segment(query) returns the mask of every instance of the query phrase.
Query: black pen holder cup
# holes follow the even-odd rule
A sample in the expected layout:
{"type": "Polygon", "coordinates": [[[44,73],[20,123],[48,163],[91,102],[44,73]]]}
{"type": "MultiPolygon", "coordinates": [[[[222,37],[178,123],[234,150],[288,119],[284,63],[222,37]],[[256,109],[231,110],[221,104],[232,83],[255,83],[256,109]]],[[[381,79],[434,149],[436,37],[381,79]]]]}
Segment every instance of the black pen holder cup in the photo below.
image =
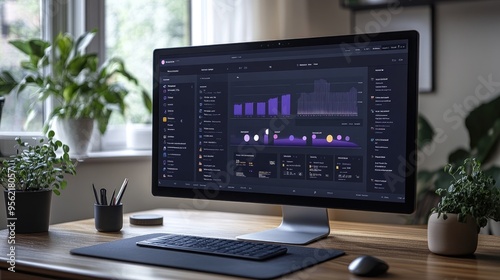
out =
{"type": "Polygon", "coordinates": [[[123,225],[123,204],[115,205],[100,205],[94,204],[94,208],[95,228],[100,232],[116,232],[120,231],[123,225]]]}

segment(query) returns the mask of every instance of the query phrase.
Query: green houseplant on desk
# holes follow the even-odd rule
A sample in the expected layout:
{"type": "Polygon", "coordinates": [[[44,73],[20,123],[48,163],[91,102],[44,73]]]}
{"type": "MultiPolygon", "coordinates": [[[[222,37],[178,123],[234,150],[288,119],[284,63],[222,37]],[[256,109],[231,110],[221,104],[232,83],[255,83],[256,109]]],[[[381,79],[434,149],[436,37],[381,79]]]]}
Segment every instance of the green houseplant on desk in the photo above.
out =
{"type": "Polygon", "coordinates": [[[477,247],[479,229],[487,225],[489,219],[500,220],[500,189],[495,187],[495,182],[492,177],[486,176],[480,168],[480,163],[473,158],[468,158],[464,160],[463,164],[455,168],[450,163],[445,167],[445,171],[453,177],[450,186],[446,189],[440,188],[435,192],[442,198],[436,207],[432,209],[433,214],[429,217],[428,228],[428,244],[430,251],[438,254],[447,255],[468,255],[474,253],[477,247]]]}
{"type": "Polygon", "coordinates": [[[45,127],[47,130],[57,119],[57,127],[58,134],[72,149],[71,156],[75,158],[81,158],[86,156],[95,122],[101,135],[105,133],[112,113],[117,112],[124,117],[127,106],[125,100],[129,93],[135,90],[141,93],[143,104],[150,113],[152,109],[151,99],[145,89],[139,86],[137,79],[126,70],[123,60],[116,57],[110,59],[100,64],[97,53],[85,53],[85,50],[97,31],[90,31],[76,38],[69,34],[58,34],[53,43],[39,39],[16,40],[9,43],[28,56],[28,60],[22,61],[21,66],[25,74],[21,79],[16,78],[14,74],[6,71],[0,73],[0,96],[14,92],[19,92],[28,87],[35,88],[35,99],[39,102],[43,102],[49,98],[54,100],[54,107],[49,116],[49,121],[45,127]]]}
{"type": "Polygon", "coordinates": [[[50,211],[51,196],[52,192],[59,196],[61,190],[65,188],[67,183],[64,177],[67,174],[75,175],[75,166],[68,153],[70,148],[58,140],[54,139],[55,133],[49,130],[47,140],[44,138],[39,139],[37,145],[32,145],[23,141],[19,138],[16,138],[18,145],[18,153],[2,162],[0,174],[0,183],[5,189],[4,194],[8,225],[13,222],[15,226],[15,233],[24,233],[43,232],[48,230],[50,211]]]}

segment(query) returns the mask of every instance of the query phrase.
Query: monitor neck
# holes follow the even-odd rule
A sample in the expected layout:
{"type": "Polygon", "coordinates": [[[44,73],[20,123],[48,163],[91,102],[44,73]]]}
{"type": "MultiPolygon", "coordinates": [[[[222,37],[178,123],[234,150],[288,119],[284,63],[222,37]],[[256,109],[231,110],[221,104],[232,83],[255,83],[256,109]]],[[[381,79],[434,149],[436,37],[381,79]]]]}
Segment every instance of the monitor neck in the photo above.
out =
{"type": "Polygon", "coordinates": [[[294,206],[282,206],[282,223],[276,228],[260,232],[242,235],[237,237],[239,239],[281,243],[290,244],[307,244],[319,239],[323,238],[329,235],[330,231],[328,212],[326,208],[318,208],[294,206]]]}

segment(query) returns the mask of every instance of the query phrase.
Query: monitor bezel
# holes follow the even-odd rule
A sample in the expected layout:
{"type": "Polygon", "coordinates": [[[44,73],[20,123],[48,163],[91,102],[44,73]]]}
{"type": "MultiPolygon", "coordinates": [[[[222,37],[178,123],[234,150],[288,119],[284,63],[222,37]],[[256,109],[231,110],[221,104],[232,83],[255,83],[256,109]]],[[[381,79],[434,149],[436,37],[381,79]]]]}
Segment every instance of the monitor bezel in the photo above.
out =
{"type": "Polygon", "coordinates": [[[153,59],[153,117],[152,180],[152,192],[153,196],[211,200],[271,204],[342,209],[397,213],[411,213],[415,210],[416,202],[416,145],[418,105],[418,51],[419,35],[417,31],[405,31],[309,38],[237,43],[215,45],[197,46],[158,49],[154,50],[153,59]],[[397,202],[347,199],[257,193],[223,190],[210,185],[202,189],[168,186],[160,187],[158,183],[158,173],[159,155],[158,151],[159,131],[159,110],[155,106],[159,101],[159,72],[160,58],[166,55],[179,56],[188,55],[201,56],[209,54],[223,54],[229,52],[265,49],[276,49],[286,47],[337,44],[357,45],[361,46],[367,42],[384,41],[389,40],[408,40],[408,57],[407,112],[406,153],[405,157],[406,163],[404,178],[405,182],[405,202],[397,202]]]}

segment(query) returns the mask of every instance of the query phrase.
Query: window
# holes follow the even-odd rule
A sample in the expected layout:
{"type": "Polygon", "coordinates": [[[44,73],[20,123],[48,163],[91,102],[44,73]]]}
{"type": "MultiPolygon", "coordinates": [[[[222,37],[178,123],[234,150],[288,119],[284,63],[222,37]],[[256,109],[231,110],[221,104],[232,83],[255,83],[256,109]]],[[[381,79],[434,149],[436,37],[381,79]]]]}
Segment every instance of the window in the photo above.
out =
{"type": "MultiPolygon", "coordinates": [[[[152,0],[148,1],[126,0],[106,0],[105,9],[105,58],[117,56],[125,60],[125,67],[137,77],[144,88],[150,92],[152,91],[152,67],[153,49],[158,48],[184,46],[190,44],[189,0],[152,0]]],[[[128,100],[129,109],[126,121],[115,116],[111,121],[111,124],[118,124],[127,122],[136,123],[146,123],[151,121],[150,117],[145,108],[133,104],[142,104],[139,95],[131,95],[128,100]]]]}
{"type": "MultiPolygon", "coordinates": [[[[23,75],[18,63],[26,56],[7,43],[11,40],[38,37],[48,38],[60,32],[69,32],[77,36],[86,30],[97,28],[100,34],[94,39],[94,48],[90,51],[98,51],[101,58],[108,58],[118,56],[125,60],[126,66],[138,79],[145,89],[151,91],[152,79],[152,49],[190,44],[190,0],[152,0],[148,1],[114,0],[59,1],[55,0],[0,0],[0,70],[14,70],[23,75]]],[[[51,108],[44,109],[46,104],[38,103],[31,107],[34,98],[26,91],[18,96],[9,94],[6,98],[0,123],[0,139],[4,133],[10,140],[13,131],[16,136],[24,132],[40,133],[43,127],[44,113],[51,108]]],[[[150,116],[142,106],[137,106],[140,96],[130,96],[128,100],[129,108],[126,120],[116,115],[112,117],[111,124],[138,123],[150,122],[150,116]]],[[[105,150],[105,144],[105,139],[100,142],[105,150]]],[[[1,150],[0,154],[6,154],[1,150]]]]}
{"type": "MultiPolygon", "coordinates": [[[[0,71],[7,70],[17,73],[19,78],[23,75],[19,63],[22,59],[26,59],[25,55],[9,44],[9,41],[17,39],[25,39],[42,36],[41,27],[41,4],[40,0],[0,0],[0,22],[1,26],[0,45],[0,71]]],[[[25,131],[34,132],[41,131],[43,124],[43,104],[38,104],[32,105],[29,89],[28,89],[18,95],[12,94],[6,96],[5,101],[0,119],[0,132],[21,132],[25,131]]]]}

